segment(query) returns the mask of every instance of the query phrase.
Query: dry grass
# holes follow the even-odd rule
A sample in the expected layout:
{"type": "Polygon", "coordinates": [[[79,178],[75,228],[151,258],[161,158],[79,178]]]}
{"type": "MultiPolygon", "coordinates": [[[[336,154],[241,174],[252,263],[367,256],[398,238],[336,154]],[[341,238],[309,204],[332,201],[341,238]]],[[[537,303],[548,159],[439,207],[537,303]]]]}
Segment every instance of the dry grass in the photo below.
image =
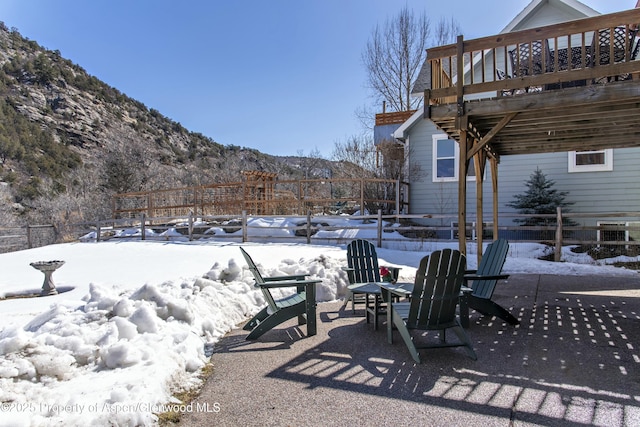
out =
{"type": "MultiPolygon", "coordinates": [[[[187,404],[191,402],[200,394],[201,388],[214,371],[213,365],[209,362],[202,370],[199,375],[199,377],[202,381],[200,387],[190,389],[181,391],[174,394],[174,397],[184,404],[187,404]]],[[[178,424],[183,414],[184,413],[173,411],[158,414],[159,426],[162,427],[169,427],[178,424]]]]}

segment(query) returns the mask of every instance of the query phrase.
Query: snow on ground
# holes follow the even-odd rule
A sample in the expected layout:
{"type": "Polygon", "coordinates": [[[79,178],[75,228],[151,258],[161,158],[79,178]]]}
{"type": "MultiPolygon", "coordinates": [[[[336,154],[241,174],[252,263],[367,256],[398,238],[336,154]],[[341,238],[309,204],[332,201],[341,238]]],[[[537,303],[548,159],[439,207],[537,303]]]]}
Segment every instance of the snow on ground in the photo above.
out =
{"type": "MultiPolygon", "coordinates": [[[[54,296],[0,300],[0,426],[153,425],[162,410],[174,410],[179,403],[172,396],[175,391],[199,385],[198,373],[208,360],[208,349],[227,332],[259,311],[265,303],[261,294],[255,287],[236,243],[213,239],[188,243],[171,230],[159,241],[129,240],[67,243],[0,255],[0,296],[40,291],[44,275],[29,265],[33,261],[64,260],[65,264],[53,274],[56,287],[64,292],[54,296]]],[[[323,282],[317,287],[317,299],[321,302],[343,298],[348,281],[341,267],[346,264],[344,244],[266,243],[242,243],[266,277],[307,273],[323,282]]],[[[586,255],[564,249],[564,263],[541,262],[538,257],[545,254],[545,247],[539,244],[513,243],[504,270],[508,273],[591,275],[634,275],[638,272],[597,264],[586,255]]],[[[420,259],[432,251],[446,247],[458,247],[456,242],[426,242],[421,245],[405,241],[384,244],[378,251],[381,264],[401,267],[400,280],[411,281],[420,259]]],[[[347,240],[358,237],[373,238],[375,230],[320,231],[313,240],[321,243],[323,238],[339,236],[347,240]]],[[[250,236],[265,236],[270,219],[253,220],[250,236]]],[[[476,267],[476,247],[471,243],[468,248],[468,268],[476,267]]],[[[137,230],[128,230],[129,235],[136,235],[137,230]]]]}

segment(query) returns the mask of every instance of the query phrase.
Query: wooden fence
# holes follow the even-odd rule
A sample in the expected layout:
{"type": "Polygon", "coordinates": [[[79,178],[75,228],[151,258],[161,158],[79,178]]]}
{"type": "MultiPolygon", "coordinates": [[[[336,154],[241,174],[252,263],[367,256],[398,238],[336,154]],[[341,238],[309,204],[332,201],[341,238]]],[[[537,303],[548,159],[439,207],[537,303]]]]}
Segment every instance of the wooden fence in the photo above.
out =
{"type": "MultiPolygon", "coordinates": [[[[468,240],[475,240],[478,232],[472,219],[462,228],[458,228],[456,214],[384,215],[381,210],[375,215],[312,215],[311,211],[304,216],[259,216],[264,219],[279,219],[267,228],[263,224],[253,225],[251,219],[256,219],[245,211],[237,215],[163,217],[148,218],[143,214],[137,218],[117,219],[75,225],[75,232],[67,231],[67,235],[75,233],[82,241],[104,241],[114,239],[166,240],[182,239],[187,240],[213,239],[241,242],[267,242],[280,241],[328,244],[343,244],[353,239],[362,230],[380,247],[394,243],[402,242],[406,244],[457,240],[459,232],[463,229],[468,240]]],[[[555,215],[534,215],[538,220],[547,221],[548,225],[523,226],[516,222],[533,217],[529,215],[500,214],[501,224],[484,223],[482,229],[484,241],[492,240],[495,235],[513,242],[533,242],[546,244],[554,248],[555,259],[560,260],[563,246],[574,245],[588,248],[606,248],[609,252],[624,253],[634,256],[640,254],[640,212],[594,213],[564,213],[559,209],[555,215]],[[576,225],[562,225],[567,215],[576,225]]]]}
{"type": "Polygon", "coordinates": [[[10,252],[38,247],[56,243],[57,239],[56,232],[53,225],[28,225],[23,227],[0,227],[0,253],[10,252]]]}
{"type": "Polygon", "coordinates": [[[113,197],[112,206],[113,218],[139,218],[142,213],[151,218],[170,216],[185,216],[190,213],[199,216],[226,215],[246,211],[251,215],[305,215],[309,210],[314,214],[351,213],[364,207],[371,212],[375,212],[379,209],[386,213],[397,213],[405,211],[408,205],[408,184],[398,180],[380,179],[361,179],[328,178],[322,179],[288,180],[275,180],[271,182],[249,181],[139,192],[117,194],[113,197]]]}
{"type": "MultiPolygon", "coordinates": [[[[245,211],[237,215],[197,216],[193,215],[150,218],[143,214],[136,218],[112,219],[64,226],[42,225],[0,228],[0,253],[15,251],[69,241],[97,242],[120,239],[153,240],[169,241],[178,239],[190,241],[212,239],[239,242],[289,242],[327,244],[346,244],[362,232],[379,247],[402,244],[406,249],[417,248],[428,242],[457,241],[459,233],[463,230],[468,241],[475,241],[478,231],[473,218],[462,228],[458,227],[456,214],[384,215],[381,210],[375,215],[314,215],[310,212],[303,216],[251,216],[245,211]],[[254,225],[253,219],[278,219],[266,227],[262,224],[254,225]]],[[[555,215],[535,215],[538,220],[548,221],[548,225],[522,226],[515,222],[532,218],[533,215],[499,214],[501,224],[484,223],[482,229],[483,239],[488,242],[496,236],[514,242],[532,242],[545,244],[552,248],[554,260],[561,260],[563,247],[574,245],[585,251],[600,253],[603,258],[619,255],[640,256],[640,212],[584,213],[564,213],[559,209],[555,215]],[[563,225],[565,217],[569,217],[576,225],[563,225]]]]}

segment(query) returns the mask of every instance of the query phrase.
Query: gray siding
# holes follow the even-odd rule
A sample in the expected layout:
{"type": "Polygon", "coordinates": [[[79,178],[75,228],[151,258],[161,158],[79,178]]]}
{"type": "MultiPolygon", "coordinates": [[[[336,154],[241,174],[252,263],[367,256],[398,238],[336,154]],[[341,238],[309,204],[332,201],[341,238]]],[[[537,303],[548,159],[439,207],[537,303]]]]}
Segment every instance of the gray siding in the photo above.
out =
{"type": "MultiPolygon", "coordinates": [[[[526,189],[526,183],[538,166],[550,180],[555,181],[554,189],[567,192],[566,201],[572,203],[570,211],[587,213],[640,211],[640,148],[613,149],[613,171],[568,173],[569,161],[567,152],[502,157],[498,169],[498,209],[500,213],[513,213],[513,209],[506,206],[516,194],[522,194],[526,189]]],[[[458,211],[457,200],[458,185],[454,182],[432,182],[432,135],[443,133],[429,120],[420,120],[409,129],[407,140],[409,155],[410,214],[449,214],[456,221],[458,211]]],[[[542,3],[513,26],[512,31],[558,23],[598,14],[581,4],[574,4],[575,9],[565,2],[550,1],[542,3]]],[[[484,185],[484,214],[487,219],[492,215],[492,192],[490,172],[487,168],[484,185]]],[[[476,181],[468,181],[467,213],[471,217],[476,215],[476,181]]],[[[473,71],[477,81],[481,75],[481,62],[474,62],[473,71]]],[[[497,61],[499,69],[510,68],[505,65],[505,59],[501,53],[497,61]]],[[[493,75],[492,58],[488,56],[486,74],[493,75]]],[[[482,97],[488,94],[478,94],[473,97],[482,97]]],[[[467,73],[466,79],[471,79],[467,73]]]]}
{"type": "MultiPolygon", "coordinates": [[[[572,203],[571,210],[575,212],[613,212],[640,211],[640,148],[613,149],[613,171],[568,173],[569,158],[567,152],[537,154],[533,155],[503,156],[498,167],[498,194],[499,212],[506,213],[515,212],[512,208],[506,206],[516,194],[522,194],[526,189],[526,183],[536,168],[540,168],[547,177],[555,182],[554,189],[567,192],[566,201],[572,203]]],[[[410,170],[414,170],[418,164],[420,171],[410,176],[410,214],[451,214],[454,218],[457,214],[457,197],[458,185],[454,182],[432,182],[432,135],[441,133],[432,122],[423,119],[412,128],[409,136],[410,170]]],[[[488,167],[484,184],[484,215],[488,218],[492,213],[492,193],[490,172],[488,167]]],[[[467,213],[474,216],[476,211],[476,181],[469,181],[467,185],[468,190],[467,213]]]]}
{"type": "Polygon", "coordinates": [[[586,17],[585,15],[563,4],[556,4],[546,3],[532,14],[521,21],[512,31],[520,30],[543,26],[569,21],[586,17]]]}
{"type": "Polygon", "coordinates": [[[409,172],[411,185],[410,190],[410,213],[431,214],[440,214],[457,212],[458,189],[457,184],[449,182],[440,183],[432,181],[433,177],[432,163],[433,159],[432,147],[433,135],[442,133],[430,120],[420,120],[412,129],[408,140],[409,146],[409,172]]]}
{"type": "MultiPolygon", "coordinates": [[[[451,219],[438,220],[436,225],[448,225],[452,221],[457,220],[458,204],[458,184],[454,182],[433,182],[433,135],[444,133],[428,120],[420,120],[411,130],[408,140],[409,155],[410,195],[410,213],[415,214],[450,215],[451,219]]],[[[475,214],[476,185],[474,181],[468,181],[468,212],[475,214]],[[469,209],[473,206],[473,210],[469,209]]],[[[488,172],[484,188],[485,194],[491,194],[491,182],[490,175],[488,172]]],[[[492,211],[490,204],[488,208],[487,213],[492,211]]]]}
{"type": "Polygon", "coordinates": [[[500,211],[508,212],[509,208],[503,207],[504,203],[512,199],[515,194],[519,194],[526,190],[525,183],[537,166],[544,172],[547,177],[555,182],[554,189],[567,192],[566,201],[573,203],[570,209],[576,212],[594,212],[640,211],[640,187],[638,183],[640,176],[638,165],[640,160],[640,148],[622,148],[613,150],[613,171],[568,173],[568,153],[564,152],[556,153],[503,157],[498,171],[499,183],[500,211]]]}

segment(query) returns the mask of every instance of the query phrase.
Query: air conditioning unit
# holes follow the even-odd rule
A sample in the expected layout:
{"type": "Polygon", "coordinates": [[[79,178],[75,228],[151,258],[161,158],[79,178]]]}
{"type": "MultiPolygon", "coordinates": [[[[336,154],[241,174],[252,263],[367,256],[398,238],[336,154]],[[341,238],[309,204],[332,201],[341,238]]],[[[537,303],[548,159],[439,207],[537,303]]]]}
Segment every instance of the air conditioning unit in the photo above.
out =
{"type": "Polygon", "coordinates": [[[636,223],[630,223],[622,221],[597,221],[597,241],[629,241],[629,232],[628,228],[629,224],[640,224],[636,223]]]}

